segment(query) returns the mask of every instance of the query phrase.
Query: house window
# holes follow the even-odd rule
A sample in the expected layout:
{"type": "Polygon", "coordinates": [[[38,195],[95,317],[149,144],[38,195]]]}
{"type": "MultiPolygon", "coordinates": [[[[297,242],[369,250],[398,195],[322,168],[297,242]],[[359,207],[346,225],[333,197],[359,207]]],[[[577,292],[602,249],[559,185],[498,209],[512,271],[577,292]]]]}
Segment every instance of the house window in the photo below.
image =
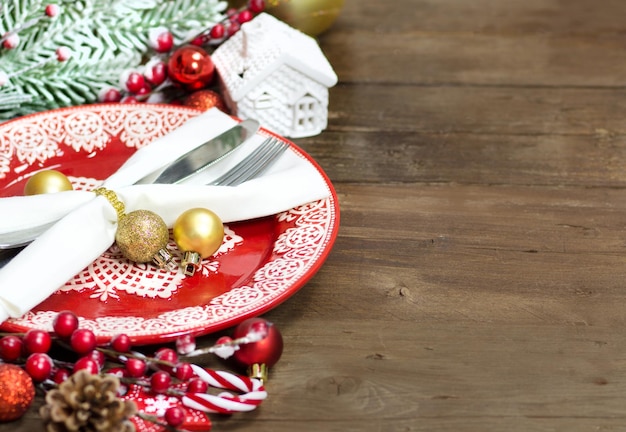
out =
{"type": "Polygon", "coordinates": [[[316,99],[310,96],[305,96],[295,104],[294,111],[294,131],[306,131],[315,130],[318,124],[319,116],[319,104],[316,99]]]}

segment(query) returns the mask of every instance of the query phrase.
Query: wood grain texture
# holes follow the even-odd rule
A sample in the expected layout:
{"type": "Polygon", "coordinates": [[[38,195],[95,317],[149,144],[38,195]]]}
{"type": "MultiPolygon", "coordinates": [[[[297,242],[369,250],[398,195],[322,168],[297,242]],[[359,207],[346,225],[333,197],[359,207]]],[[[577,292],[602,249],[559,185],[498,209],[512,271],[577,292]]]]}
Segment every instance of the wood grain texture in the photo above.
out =
{"type": "MultiPolygon", "coordinates": [[[[318,161],[335,185],[341,207],[341,227],[335,246],[321,270],[298,293],[265,316],[280,328],[286,344],[282,359],[270,372],[269,398],[255,413],[213,418],[215,431],[239,432],[346,431],[388,432],[431,431],[626,431],[626,96],[626,3],[621,0],[473,0],[346,0],[344,10],[332,29],[318,39],[339,77],[341,82],[330,91],[329,127],[322,135],[295,141],[318,161]]],[[[0,426],[0,431],[39,431],[38,401],[20,421],[0,426]]],[[[219,334],[203,338],[201,344],[211,344],[219,334]]],[[[207,359],[206,366],[219,367],[215,360],[207,359]]]]}

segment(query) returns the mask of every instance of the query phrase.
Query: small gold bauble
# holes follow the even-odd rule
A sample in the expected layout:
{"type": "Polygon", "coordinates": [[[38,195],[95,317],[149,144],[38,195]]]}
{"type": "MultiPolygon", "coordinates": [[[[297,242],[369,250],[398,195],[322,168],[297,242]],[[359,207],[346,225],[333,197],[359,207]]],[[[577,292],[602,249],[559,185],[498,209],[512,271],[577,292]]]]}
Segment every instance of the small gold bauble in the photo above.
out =
{"type": "Polygon", "coordinates": [[[152,261],[161,249],[165,248],[169,240],[169,231],[165,223],[162,218],[153,212],[146,210],[137,210],[124,215],[118,222],[118,226],[115,238],[117,245],[124,256],[128,259],[135,262],[142,263],[152,261]]]}
{"type": "Polygon", "coordinates": [[[45,170],[38,172],[27,180],[24,190],[24,195],[31,195],[53,193],[64,191],[73,190],[73,186],[67,177],[59,171],[53,170],[45,170]]]}
{"type": "Polygon", "coordinates": [[[224,235],[224,228],[221,220],[213,211],[203,208],[194,208],[186,211],[180,215],[173,225],[173,236],[178,248],[182,251],[192,251],[197,253],[203,258],[207,258],[216,252],[222,244],[224,235]]]}

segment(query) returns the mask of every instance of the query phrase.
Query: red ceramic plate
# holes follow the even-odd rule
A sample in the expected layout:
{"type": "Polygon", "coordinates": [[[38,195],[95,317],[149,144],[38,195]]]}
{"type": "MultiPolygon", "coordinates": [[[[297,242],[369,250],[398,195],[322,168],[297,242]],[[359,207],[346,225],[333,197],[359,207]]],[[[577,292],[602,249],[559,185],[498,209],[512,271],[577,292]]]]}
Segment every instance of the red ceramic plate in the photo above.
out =
{"type": "MultiPolygon", "coordinates": [[[[234,325],[247,318],[259,315],[275,307],[297,291],[318,271],[329,252],[336,237],[339,224],[339,210],[335,192],[326,175],[312,159],[291,142],[293,149],[315,167],[332,192],[329,198],[269,217],[227,225],[225,243],[214,257],[204,261],[201,269],[191,278],[149,265],[139,265],[125,260],[114,246],[45,301],[21,318],[8,320],[0,326],[4,331],[22,332],[32,328],[51,330],[53,317],[61,310],[72,310],[80,317],[82,327],[92,329],[102,342],[117,334],[126,333],[138,344],[167,342],[184,333],[205,334],[234,325]]],[[[136,149],[169,132],[200,112],[189,108],[163,105],[131,105],[116,104],[82,106],[29,115],[0,125],[0,196],[20,195],[30,173],[46,168],[59,170],[69,177],[76,189],[91,189],[117,169],[136,149]]]]}

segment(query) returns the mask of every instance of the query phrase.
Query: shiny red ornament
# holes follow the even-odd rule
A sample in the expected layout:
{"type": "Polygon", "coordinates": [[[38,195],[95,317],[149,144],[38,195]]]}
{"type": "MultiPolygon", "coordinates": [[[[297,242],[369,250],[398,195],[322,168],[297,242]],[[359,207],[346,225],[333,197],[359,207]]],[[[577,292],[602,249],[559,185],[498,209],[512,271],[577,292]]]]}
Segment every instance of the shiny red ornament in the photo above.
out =
{"type": "Polygon", "coordinates": [[[4,364],[0,364],[0,422],[6,422],[13,421],[23,416],[33,401],[35,394],[35,390],[32,379],[23,369],[16,365],[4,364]]]}
{"type": "Polygon", "coordinates": [[[189,90],[196,90],[205,87],[212,81],[215,71],[215,67],[208,53],[201,48],[193,45],[186,45],[174,51],[168,62],[168,72],[170,79],[182,85],[189,90]]]}
{"type": "Polygon", "coordinates": [[[243,338],[248,334],[258,328],[259,324],[266,324],[268,328],[267,336],[257,342],[244,344],[240,345],[239,349],[234,354],[234,358],[239,362],[248,366],[250,375],[257,378],[266,379],[266,369],[274,365],[281,357],[283,350],[283,342],[282,335],[276,327],[262,318],[252,318],[244,321],[237,326],[233,335],[233,339],[243,338]]]}

